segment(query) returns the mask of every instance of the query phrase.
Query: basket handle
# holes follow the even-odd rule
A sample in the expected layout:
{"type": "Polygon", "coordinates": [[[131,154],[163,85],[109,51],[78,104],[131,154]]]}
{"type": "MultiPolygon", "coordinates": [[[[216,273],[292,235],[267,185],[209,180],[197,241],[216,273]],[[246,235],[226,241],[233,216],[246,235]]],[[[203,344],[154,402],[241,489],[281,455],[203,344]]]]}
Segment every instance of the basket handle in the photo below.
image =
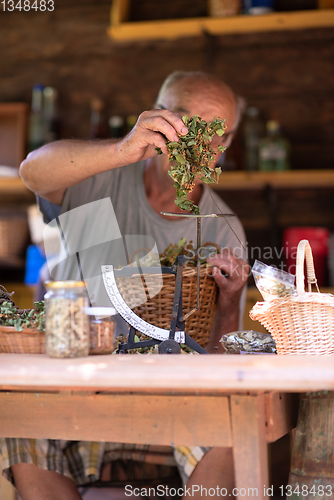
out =
{"type": "Polygon", "coordinates": [[[312,251],[308,240],[301,240],[298,245],[297,251],[296,268],[296,278],[297,294],[301,294],[305,293],[304,280],[304,257],[306,260],[307,280],[308,284],[308,291],[311,292],[313,283],[316,287],[318,292],[320,292],[317,284],[317,280],[315,274],[313,258],[312,251]]]}

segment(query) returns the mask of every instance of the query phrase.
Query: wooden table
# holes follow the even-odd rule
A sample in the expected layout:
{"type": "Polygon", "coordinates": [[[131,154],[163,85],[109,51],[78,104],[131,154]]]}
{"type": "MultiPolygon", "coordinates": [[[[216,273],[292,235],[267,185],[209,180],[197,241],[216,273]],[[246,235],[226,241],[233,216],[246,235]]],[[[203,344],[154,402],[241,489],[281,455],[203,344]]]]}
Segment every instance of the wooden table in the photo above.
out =
{"type": "Polygon", "coordinates": [[[73,359],[52,359],[43,355],[27,355],[1,354],[0,359],[0,436],[5,437],[18,437],[108,441],[149,444],[174,445],[233,446],[236,485],[240,493],[237,499],[246,498],[244,489],[258,488],[258,499],[268,498],[263,488],[268,486],[268,468],[267,443],[275,441],[292,429],[291,393],[321,390],[334,390],[334,357],[311,356],[235,355],[188,356],[180,355],[145,355],[95,356],[73,359]]]}

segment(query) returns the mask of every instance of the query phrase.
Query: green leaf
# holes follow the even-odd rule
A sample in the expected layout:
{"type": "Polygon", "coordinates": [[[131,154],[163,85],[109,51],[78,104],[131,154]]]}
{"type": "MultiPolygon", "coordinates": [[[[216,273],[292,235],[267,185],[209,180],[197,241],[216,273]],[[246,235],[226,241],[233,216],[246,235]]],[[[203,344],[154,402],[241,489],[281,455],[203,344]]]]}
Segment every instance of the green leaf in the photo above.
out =
{"type": "Polygon", "coordinates": [[[185,237],[181,238],[177,244],[178,248],[179,248],[185,245],[186,243],[187,242],[185,238],[183,238],[185,237]]]}
{"type": "Polygon", "coordinates": [[[156,150],[158,155],[164,154],[163,153],[160,147],[155,147],[155,151],[156,150]]]}
{"type": "Polygon", "coordinates": [[[175,157],[178,162],[182,164],[185,164],[186,162],[186,161],[181,155],[177,154],[176,153],[175,157]]]}
{"type": "Polygon", "coordinates": [[[214,181],[216,180],[211,177],[205,177],[201,176],[200,179],[203,182],[208,184],[211,183],[216,182],[214,181]]]}
{"type": "Polygon", "coordinates": [[[16,330],[17,331],[19,332],[23,330],[23,327],[22,327],[20,319],[18,319],[14,321],[14,326],[16,330]]]}

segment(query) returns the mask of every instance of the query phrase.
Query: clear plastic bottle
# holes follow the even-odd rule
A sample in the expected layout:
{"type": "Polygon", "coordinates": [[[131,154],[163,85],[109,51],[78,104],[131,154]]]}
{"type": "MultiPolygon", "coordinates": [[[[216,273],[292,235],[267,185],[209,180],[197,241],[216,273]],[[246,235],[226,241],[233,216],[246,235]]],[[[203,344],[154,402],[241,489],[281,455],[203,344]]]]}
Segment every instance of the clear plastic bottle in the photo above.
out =
{"type": "Polygon", "coordinates": [[[282,134],[280,125],[276,120],[271,120],[266,123],[267,135],[260,143],[259,148],[259,170],[264,171],[279,171],[288,170],[290,167],[290,145],[287,139],[282,134]]]}
{"type": "Polygon", "coordinates": [[[103,112],[105,105],[102,99],[96,97],[91,100],[90,105],[91,109],[89,130],[88,139],[92,140],[95,139],[100,139],[105,138],[105,133],[103,121],[103,112]]]}
{"type": "Polygon", "coordinates": [[[265,135],[265,127],[264,123],[261,119],[259,110],[256,106],[251,106],[246,110],[246,114],[243,126],[244,154],[244,166],[245,170],[252,171],[258,170],[259,164],[258,156],[259,150],[259,145],[261,140],[265,135]]]}
{"type": "Polygon", "coordinates": [[[52,142],[58,139],[57,109],[57,90],[52,87],[48,86],[44,88],[43,93],[44,104],[43,108],[44,124],[44,144],[52,142]]]}
{"type": "Polygon", "coordinates": [[[88,296],[86,290],[85,283],[81,281],[51,281],[46,283],[45,306],[46,319],[45,317],[46,352],[49,356],[58,358],[87,356],[89,353],[89,322],[88,317],[84,310],[88,305],[88,296]]]}
{"type": "Polygon", "coordinates": [[[30,152],[40,147],[44,144],[44,127],[43,104],[43,92],[44,86],[39,84],[33,85],[32,94],[32,102],[30,115],[29,119],[28,142],[28,148],[29,152],[30,152]]]}
{"type": "Polygon", "coordinates": [[[130,132],[135,125],[137,121],[138,117],[137,115],[128,115],[126,119],[127,132],[130,132]]]}
{"type": "Polygon", "coordinates": [[[109,133],[110,137],[114,138],[118,138],[122,137],[123,133],[124,124],[125,120],[122,116],[114,115],[109,118],[109,133]]]}

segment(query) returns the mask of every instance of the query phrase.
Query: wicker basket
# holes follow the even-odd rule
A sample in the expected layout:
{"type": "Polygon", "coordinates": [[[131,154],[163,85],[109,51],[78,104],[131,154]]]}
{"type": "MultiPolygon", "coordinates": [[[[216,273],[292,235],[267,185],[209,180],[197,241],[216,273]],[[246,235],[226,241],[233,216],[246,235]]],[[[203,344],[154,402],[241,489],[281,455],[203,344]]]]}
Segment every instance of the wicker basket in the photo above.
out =
{"type": "Polygon", "coordinates": [[[0,326],[0,353],[33,354],[45,354],[45,334],[37,329],[29,328],[23,329],[20,333],[13,327],[0,326]]]}
{"type": "Polygon", "coordinates": [[[256,303],[249,313],[251,319],[259,321],[272,335],[275,341],[278,354],[310,354],[329,355],[334,354],[334,296],[330,294],[324,294],[319,292],[315,275],[311,248],[307,240],[303,240],[298,244],[296,271],[296,282],[297,294],[286,298],[279,298],[269,301],[256,303]],[[305,293],[304,284],[304,258],[306,258],[307,278],[309,291],[305,293]],[[311,292],[312,284],[316,285],[318,292],[311,292]]]}
{"type": "MultiPolygon", "coordinates": [[[[132,278],[117,278],[117,282],[118,288],[125,301],[131,306],[131,302],[135,303],[137,297],[143,297],[143,287],[148,298],[146,302],[133,308],[134,312],[145,321],[161,328],[168,329],[170,328],[172,310],[175,287],[175,276],[162,274],[163,285],[160,291],[153,298],[149,298],[149,290],[151,294],[157,284],[157,281],[154,275],[145,275],[145,281],[142,276],[140,281],[136,275],[132,278]]],[[[187,319],[185,323],[185,332],[203,347],[209,342],[216,308],[217,291],[217,287],[211,274],[212,266],[208,266],[203,264],[200,270],[200,308],[187,319]]],[[[184,316],[196,306],[197,292],[197,267],[183,270],[182,283],[182,312],[184,316]]]]}
{"type": "Polygon", "coordinates": [[[21,255],[27,243],[29,235],[29,228],[26,216],[20,215],[0,215],[0,257],[4,258],[21,255]]]}

